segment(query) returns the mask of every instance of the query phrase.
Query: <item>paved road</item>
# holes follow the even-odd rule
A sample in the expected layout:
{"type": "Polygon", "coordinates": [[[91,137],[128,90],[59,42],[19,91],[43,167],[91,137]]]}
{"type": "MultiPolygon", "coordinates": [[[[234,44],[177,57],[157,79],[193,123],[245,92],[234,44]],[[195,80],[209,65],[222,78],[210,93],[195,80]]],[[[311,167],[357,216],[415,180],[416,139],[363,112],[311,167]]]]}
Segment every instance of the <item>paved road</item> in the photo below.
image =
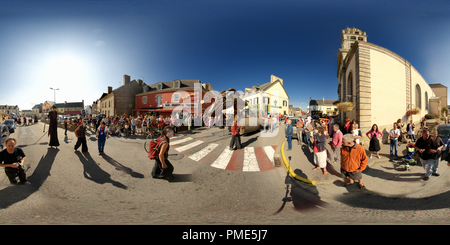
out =
{"type": "MultiPolygon", "coordinates": [[[[3,173],[0,174],[0,223],[104,224],[118,223],[149,224],[326,224],[385,223],[446,223],[450,212],[447,204],[450,197],[445,191],[450,183],[447,179],[433,191],[440,194],[419,199],[387,198],[355,192],[349,192],[344,188],[329,189],[332,194],[339,190],[342,200],[317,196],[287,177],[285,167],[255,171],[244,171],[244,158],[253,159],[251,155],[235,152],[227,165],[243,164],[236,169],[231,170],[211,166],[218,158],[196,161],[191,158],[204,149],[200,145],[218,144],[211,152],[220,156],[227,148],[230,137],[216,129],[200,129],[178,137],[178,140],[193,138],[170,148],[170,158],[175,168],[176,181],[170,182],[151,178],[150,173],[153,163],[148,159],[143,147],[144,139],[112,137],[106,142],[105,156],[97,156],[95,135],[88,135],[89,154],[74,153],[73,146],[76,140],[72,133],[65,137],[61,128],[58,132],[61,145],[58,150],[48,148],[48,137],[42,133],[43,123],[19,128],[12,136],[18,138],[18,145],[23,148],[27,156],[27,174],[32,185],[24,186],[12,186],[7,182],[3,173]],[[198,141],[203,142],[186,150],[178,151],[182,147],[198,141]]],[[[285,127],[281,126],[279,136],[272,138],[266,138],[257,133],[242,138],[242,143],[260,155],[267,155],[264,147],[275,145],[283,135],[285,127]]]]}
{"type": "MultiPolygon", "coordinates": [[[[179,152],[175,146],[171,148],[169,158],[175,167],[174,173],[176,180],[171,182],[151,178],[150,174],[153,162],[149,160],[143,146],[145,139],[111,137],[106,143],[104,156],[97,155],[95,135],[88,135],[89,154],[74,153],[73,146],[77,140],[71,132],[65,137],[62,129],[58,129],[60,145],[58,150],[48,148],[49,138],[42,133],[43,123],[30,126],[21,127],[11,136],[19,139],[18,146],[22,148],[27,155],[26,165],[28,178],[32,185],[28,186],[11,186],[3,176],[0,193],[0,223],[11,222],[36,223],[44,222],[57,223],[173,223],[210,222],[226,223],[241,222],[257,222],[271,216],[280,206],[285,193],[283,179],[275,168],[265,171],[246,172],[242,170],[234,171],[211,167],[212,161],[195,161],[190,158],[195,148],[179,152]]],[[[203,140],[205,144],[219,144],[214,151],[221,153],[228,145],[230,137],[211,137],[207,129],[188,136],[197,138],[191,141],[203,140]]],[[[259,133],[243,138],[242,142],[249,149],[263,146],[264,140],[255,140],[259,133]]],[[[193,143],[185,141],[180,147],[193,143]]],[[[180,139],[188,137],[184,134],[180,139]]]]}

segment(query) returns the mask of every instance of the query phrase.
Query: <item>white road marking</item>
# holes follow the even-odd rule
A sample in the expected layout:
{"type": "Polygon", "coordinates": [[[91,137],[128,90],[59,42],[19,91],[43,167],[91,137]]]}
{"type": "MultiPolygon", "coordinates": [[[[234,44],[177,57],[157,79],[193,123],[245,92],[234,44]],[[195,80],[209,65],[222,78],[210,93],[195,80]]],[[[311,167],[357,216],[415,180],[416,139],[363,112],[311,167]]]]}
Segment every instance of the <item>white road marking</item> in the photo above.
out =
{"type": "Polygon", "coordinates": [[[250,171],[260,171],[260,170],[257,159],[255,153],[254,148],[252,147],[245,147],[244,150],[243,169],[241,170],[245,172],[250,171]]]}
{"type": "Polygon", "coordinates": [[[225,169],[227,166],[234,152],[234,151],[228,149],[230,148],[226,147],[221,154],[211,165],[213,167],[221,169],[225,169]]]}
{"type": "Polygon", "coordinates": [[[218,144],[210,143],[212,144],[208,144],[205,148],[198,152],[188,157],[195,161],[199,161],[207,155],[218,146],[218,144]]]}
{"type": "Polygon", "coordinates": [[[178,152],[183,152],[189,149],[199,145],[203,143],[203,141],[197,140],[198,141],[194,141],[194,142],[181,147],[175,148],[178,152]]]}
{"type": "Polygon", "coordinates": [[[190,137],[185,137],[187,138],[171,141],[170,140],[170,145],[175,145],[186,142],[194,139],[190,137]]]}
{"type": "Polygon", "coordinates": [[[267,156],[271,161],[274,165],[274,156],[273,158],[275,151],[272,146],[264,146],[263,148],[267,156]]]}

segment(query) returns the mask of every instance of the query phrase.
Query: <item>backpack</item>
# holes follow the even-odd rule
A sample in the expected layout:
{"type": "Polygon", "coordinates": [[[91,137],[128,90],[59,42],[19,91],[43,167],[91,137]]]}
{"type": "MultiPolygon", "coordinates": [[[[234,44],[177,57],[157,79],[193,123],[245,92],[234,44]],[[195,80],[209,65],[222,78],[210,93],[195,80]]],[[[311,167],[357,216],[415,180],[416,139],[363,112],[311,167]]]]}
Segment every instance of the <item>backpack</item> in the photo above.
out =
{"type": "Polygon", "coordinates": [[[237,125],[233,125],[235,126],[232,126],[231,130],[231,134],[234,136],[236,136],[239,132],[239,127],[237,125]]]}
{"type": "Polygon", "coordinates": [[[160,137],[155,140],[150,141],[148,154],[148,158],[151,160],[155,160],[159,156],[160,146],[161,145],[163,141],[167,141],[165,137],[160,137]]]}

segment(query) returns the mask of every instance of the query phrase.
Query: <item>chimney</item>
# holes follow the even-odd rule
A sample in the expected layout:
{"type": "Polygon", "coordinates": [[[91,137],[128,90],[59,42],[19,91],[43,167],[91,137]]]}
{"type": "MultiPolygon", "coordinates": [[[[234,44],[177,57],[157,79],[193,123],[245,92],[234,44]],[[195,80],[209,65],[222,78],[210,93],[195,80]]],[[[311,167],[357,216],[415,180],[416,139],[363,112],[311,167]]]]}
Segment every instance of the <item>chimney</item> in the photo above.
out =
{"type": "Polygon", "coordinates": [[[123,76],[123,85],[126,85],[130,83],[130,76],[125,74],[123,76]]]}
{"type": "Polygon", "coordinates": [[[112,87],[110,86],[108,86],[108,93],[109,95],[112,91],[112,87]]]}

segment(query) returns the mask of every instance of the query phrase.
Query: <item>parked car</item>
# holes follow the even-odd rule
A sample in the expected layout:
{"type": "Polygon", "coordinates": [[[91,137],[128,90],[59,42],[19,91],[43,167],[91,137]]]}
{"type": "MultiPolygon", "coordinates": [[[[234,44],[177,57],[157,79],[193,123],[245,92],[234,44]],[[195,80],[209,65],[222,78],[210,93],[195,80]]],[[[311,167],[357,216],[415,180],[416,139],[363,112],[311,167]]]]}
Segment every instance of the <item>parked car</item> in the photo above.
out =
{"type": "Polygon", "coordinates": [[[13,119],[8,119],[4,121],[4,126],[5,124],[8,128],[10,133],[14,133],[15,129],[16,129],[16,125],[13,119]]]}
{"type": "Polygon", "coordinates": [[[5,147],[5,143],[7,139],[8,139],[10,135],[10,131],[7,125],[3,124],[0,124],[0,150],[3,150],[5,147]]]}

